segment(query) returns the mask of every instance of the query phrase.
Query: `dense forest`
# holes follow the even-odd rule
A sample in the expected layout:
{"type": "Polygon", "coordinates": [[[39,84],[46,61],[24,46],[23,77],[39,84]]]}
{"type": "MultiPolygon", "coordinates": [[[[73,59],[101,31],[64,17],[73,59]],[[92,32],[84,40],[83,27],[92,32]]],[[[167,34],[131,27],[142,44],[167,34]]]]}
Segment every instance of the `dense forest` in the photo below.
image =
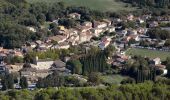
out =
{"type": "Polygon", "coordinates": [[[109,86],[110,87],[92,88],[88,87],[84,88],[59,88],[58,90],[53,88],[44,89],[31,91],[27,90],[11,90],[4,92],[0,92],[0,99],[3,100],[46,100],[168,100],[170,97],[170,92],[169,88],[170,88],[169,84],[169,80],[162,80],[162,81],[155,83],[150,82],[146,82],[138,84],[127,84],[119,86],[115,85],[109,86]]]}
{"type": "Polygon", "coordinates": [[[90,21],[93,19],[99,19],[105,17],[106,14],[96,11],[92,11],[87,8],[83,7],[66,7],[64,3],[62,2],[57,2],[49,5],[45,3],[40,3],[30,4],[28,3],[24,0],[0,0],[0,46],[4,46],[6,48],[18,48],[28,41],[32,41],[40,39],[44,39],[47,37],[51,35],[55,35],[55,32],[48,31],[48,29],[43,29],[40,27],[46,23],[44,22],[50,21],[57,20],[55,19],[61,18],[59,22],[61,23],[59,24],[66,24],[65,26],[69,27],[68,28],[72,25],[74,25],[75,21],[73,20],[65,20],[65,18],[69,13],[76,12],[80,13],[82,16],[80,22],[88,20],[90,21]],[[34,32],[30,31],[27,27],[33,27],[38,31],[34,32]]]}

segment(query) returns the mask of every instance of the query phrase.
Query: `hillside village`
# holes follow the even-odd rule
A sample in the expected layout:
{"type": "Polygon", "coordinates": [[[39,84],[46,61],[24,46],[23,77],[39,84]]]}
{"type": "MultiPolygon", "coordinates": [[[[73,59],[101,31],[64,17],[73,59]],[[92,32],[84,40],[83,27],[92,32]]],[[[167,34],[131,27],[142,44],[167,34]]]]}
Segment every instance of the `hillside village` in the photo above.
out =
{"type": "MultiPolygon", "coordinates": [[[[113,52],[111,56],[107,58],[107,63],[111,65],[114,69],[115,67],[120,70],[127,66],[124,64],[129,60],[134,58],[129,55],[126,55],[126,50],[130,48],[137,48],[162,51],[170,52],[170,46],[164,46],[166,40],[159,39],[154,39],[150,38],[148,34],[147,35],[148,30],[157,27],[162,23],[170,23],[170,16],[164,17],[158,16],[156,20],[149,20],[153,17],[150,15],[144,15],[137,17],[132,14],[130,14],[122,18],[109,19],[97,20],[90,22],[77,23],[77,25],[69,29],[64,26],[58,25],[58,18],[52,22],[56,24],[58,28],[58,35],[48,37],[44,40],[39,40],[25,43],[20,49],[4,49],[2,46],[0,49],[0,74],[13,73],[18,73],[21,78],[23,76],[27,78],[29,85],[33,85],[37,82],[39,77],[44,78],[55,71],[67,75],[72,75],[71,70],[67,69],[66,64],[75,54],[70,54],[70,56],[67,56],[62,59],[40,59],[36,56],[33,63],[21,63],[7,64],[5,58],[8,56],[17,56],[23,59],[27,52],[33,51],[40,52],[44,52],[50,49],[51,50],[59,49],[60,50],[64,49],[68,49],[75,46],[82,45],[82,49],[87,48],[91,48],[92,45],[101,49],[99,50],[104,50],[110,45],[116,47],[116,52],[113,52]],[[120,23],[124,22],[134,21],[135,25],[135,28],[129,27],[131,28],[125,27],[120,23]],[[145,46],[141,45],[141,41],[146,41],[152,44],[158,44],[154,46],[145,46]],[[146,25],[147,23],[148,27],[145,27],[146,25]],[[141,25],[145,25],[144,27],[141,25]]],[[[153,59],[150,58],[149,61],[154,67],[163,71],[162,75],[166,75],[167,71],[166,67],[162,62],[161,58],[158,57],[153,59]]],[[[78,20],[81,18],[81,14],[76,13],[72,13],[68,15],[68,19],[73,19],[78,20]]],[[[32,27],[28,27],[28,31],[29,30],[33,32],[36,32],[36,28],[32,27]]],[[[88,81],[80,75],[74,75],[81,80],[88,81]]],[[[19,83],[15,83],[15,88],[19,87],[19,83]]]]}

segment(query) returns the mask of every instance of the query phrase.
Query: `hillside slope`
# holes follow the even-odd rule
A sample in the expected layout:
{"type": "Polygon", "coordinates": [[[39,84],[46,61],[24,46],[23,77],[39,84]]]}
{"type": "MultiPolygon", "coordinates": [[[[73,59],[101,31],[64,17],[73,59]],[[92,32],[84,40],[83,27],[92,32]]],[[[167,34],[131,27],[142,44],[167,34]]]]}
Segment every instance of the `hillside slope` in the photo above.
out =
{"type": "Polygon", "coordinates": [[[95,10],[106,11],[121,11],[123,10],[128,11],[132,11],[136,9],[134,7],[132,8],[129,3],[129,7],[127,7],[128,4],[122,2],[118,2],[115,0],[26,0],[31,3],[42,2],[49,2],[47,3],[59,2],[61,1],[66,3],[67,5],[82,6],[88,7],[95,10]]]}

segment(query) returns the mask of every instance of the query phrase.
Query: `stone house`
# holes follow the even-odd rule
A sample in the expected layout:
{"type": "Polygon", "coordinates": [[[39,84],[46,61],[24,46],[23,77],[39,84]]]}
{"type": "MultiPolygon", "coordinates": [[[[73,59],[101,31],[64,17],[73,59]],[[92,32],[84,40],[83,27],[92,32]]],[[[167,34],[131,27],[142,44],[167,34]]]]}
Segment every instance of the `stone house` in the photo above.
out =
{"type": "Polygon", "coordinates": [[[76,13],[73,13],[69,14],[69,17],[73,19],[80,19],[81,18],[81,14],[76,13]]]}

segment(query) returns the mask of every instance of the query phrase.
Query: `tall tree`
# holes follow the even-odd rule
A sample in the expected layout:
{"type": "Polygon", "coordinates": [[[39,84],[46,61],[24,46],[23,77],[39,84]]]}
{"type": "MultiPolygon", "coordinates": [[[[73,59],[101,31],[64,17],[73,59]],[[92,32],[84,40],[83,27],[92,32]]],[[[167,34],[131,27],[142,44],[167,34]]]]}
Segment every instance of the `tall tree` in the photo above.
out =
{"type": "Polygon", "coordinates": [[[28,88],[28,85],[27,78],[23,76],[24,77],[21,77],[20,81],[20,85],[22,89],[28,88]]]}
{"type": "Polygon", "coordinates": [[[2,86],[2,90],[13,89],[14,87],[14,79],[12,74],[8,74],[4,76],[1,81],[2,86]]]}
{"type": "Polygon", "coordinates": [[[71,69],[72,73],[77,74],[82,74],[82,65],[80,61],[78,60],[70,60],[72,61],[68,61],[67,64],[68,68],[71,69]]]}

